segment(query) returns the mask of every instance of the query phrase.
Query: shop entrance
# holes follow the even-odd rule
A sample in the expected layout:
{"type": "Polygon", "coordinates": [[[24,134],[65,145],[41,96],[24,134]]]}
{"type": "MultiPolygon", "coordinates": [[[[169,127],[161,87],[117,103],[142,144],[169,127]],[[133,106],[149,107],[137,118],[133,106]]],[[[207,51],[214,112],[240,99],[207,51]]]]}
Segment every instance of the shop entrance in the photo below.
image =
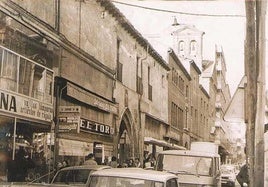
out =
{"type": "Polygon", "coordinates": [[[127,110],[123,116],[123,117],[120,124],[119,132],[118,151],[118,157],[119,163],[122,167],[123,166],[127,164],[132,157],[133,160],[134,153],[133,140],[131,128],[132,121],[131,119],[129,110],[127,110]]]}

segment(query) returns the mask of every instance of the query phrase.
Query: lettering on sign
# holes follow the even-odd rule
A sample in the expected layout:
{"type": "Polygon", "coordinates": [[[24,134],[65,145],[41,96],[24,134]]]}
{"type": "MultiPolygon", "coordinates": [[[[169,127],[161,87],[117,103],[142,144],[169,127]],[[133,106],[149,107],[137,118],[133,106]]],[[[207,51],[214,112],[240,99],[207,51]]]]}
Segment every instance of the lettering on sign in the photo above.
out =
{"type": "Polygon", "coordinates": [[[53,117],[53,108],[52,104],[49,104],[41,102],[32,98],[15,94],[12,94],[5,91],[0,91],[0,111],[2,111],[21,116],[28,118],[41,120],[49,122],[51,122],[51,121],[53,117]]]}
{"type": "Polygon", "coordinates": [[[16,100],[15,96],[9,95],[10,94],[1,93],[0,104],[0,108],[4,110],[10,111],[17,112],[16,104],[16,100]]]}
{"type": "Polygon", "coordinates": [[[79,128],[80,118],[81,107],[79,106],[60,106],[59,109],[59,131],[62,132],[67,132],[72,131],[79,132],[79,128]]]}
{"type": "Polygon", "coordinates": [[[93,132],[104,134],[108,135],[113,134],[113,128],[111,128],[111,127],[107,125],[101,124],[91,121],[84,119],[80,119],[80,130],[88,131],[93,132]]]}

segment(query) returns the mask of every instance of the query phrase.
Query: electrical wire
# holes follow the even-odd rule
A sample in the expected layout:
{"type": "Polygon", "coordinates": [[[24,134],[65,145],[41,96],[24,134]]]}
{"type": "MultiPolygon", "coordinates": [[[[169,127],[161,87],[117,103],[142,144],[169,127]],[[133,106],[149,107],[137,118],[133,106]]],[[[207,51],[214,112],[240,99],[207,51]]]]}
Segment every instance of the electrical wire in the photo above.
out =
{"type": "Polygon", "coordinates": [[[239,15],[223,14],[206,14],[190,13],[178,11],[175,11],[163,9],[160,9],[156,8],[148,7],[137,5],[126,3],[114,0],[110,0],[114,3],[120,4],[133,7],[145,9],[150,10],[161,12],[173,13],[185,15],[196,16],[200,16],[217,17],[241,17],[243,18],[247,16],[244,15],[239,15]]]}

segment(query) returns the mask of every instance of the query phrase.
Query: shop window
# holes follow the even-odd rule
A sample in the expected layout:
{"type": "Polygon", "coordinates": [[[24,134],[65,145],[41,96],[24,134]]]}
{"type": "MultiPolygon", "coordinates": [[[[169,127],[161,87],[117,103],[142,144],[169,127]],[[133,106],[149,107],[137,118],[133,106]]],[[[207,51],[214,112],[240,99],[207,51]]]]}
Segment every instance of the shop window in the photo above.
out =
{"type": "MultiPolygon", "coordinates": [[[[25,175],[29,180],[32,180],[39,176],[44,175],[48,173],[48,168],[53,166],[51,162],[53,155],[52,153],[53,149],[49,141],[48,135],[50,130],[49,126],[47,127],[41,128],[28,121],[13,118],[0,115],[0,155],[1,153],[0,162],[0,178],[6,178],[10,182],[17,180],[13,177],[15,176],[13,172],[17,169],[17,166],[20,167],[23,165],[17,164],[21,152],[28,158],[27,166],[28,168],[25,175]]],[[[40,180],[44,182],[49,179],[45,177],[40,180]]]]}

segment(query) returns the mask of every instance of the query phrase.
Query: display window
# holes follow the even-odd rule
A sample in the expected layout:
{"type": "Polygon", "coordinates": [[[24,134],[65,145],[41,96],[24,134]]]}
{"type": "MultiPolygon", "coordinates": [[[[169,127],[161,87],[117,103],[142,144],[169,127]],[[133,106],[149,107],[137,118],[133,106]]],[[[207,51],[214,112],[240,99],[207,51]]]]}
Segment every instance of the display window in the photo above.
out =
{"type": "MultiPolygon", "coordinates": [[[[37,179],[42,176],[53,170],[52,162],[54,154],[53,150],[54,148],[53,136],[51,136],[50,130],[47,126],[24,120],[0,115],[0,177],[1,177],[0,181],[7,181],[11,182],[22,181],[31,181],[37,179]]],[[[41,180],[50,180],[45,177],[41,180]]]]}

